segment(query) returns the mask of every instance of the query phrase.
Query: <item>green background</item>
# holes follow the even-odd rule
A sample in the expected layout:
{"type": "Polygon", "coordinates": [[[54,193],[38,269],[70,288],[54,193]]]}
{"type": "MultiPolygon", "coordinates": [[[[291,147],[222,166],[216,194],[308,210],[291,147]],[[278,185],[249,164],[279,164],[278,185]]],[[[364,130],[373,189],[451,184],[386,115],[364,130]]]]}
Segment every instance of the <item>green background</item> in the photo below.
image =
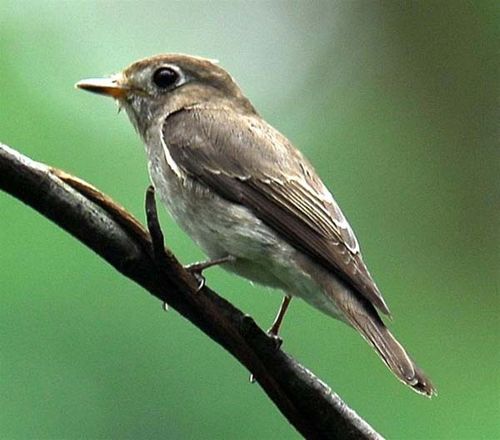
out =
{"type": "MultiPolygon", "coordinates": [[[[360,240],[366,260],[396,318],[390,326],[436,384],[440,395],[432,401],[413,393],[395,380],[357,333],[296,300],[283,326],[284,348],[320,376],[377,430],[389,438],[483,439],[500,438],[498,223],[499,187],[497,80],[498,2],[326,2],[23,2],[2,0],[0,7],[0,140],[35,159],[64,169],[94,183],[143,220],[143,197],[148,181],[142,145],[124,114],[117,115],[113,101],[74,90],[73,85],[78,79],[114,73],[139,58],[162,52],[183,52],[218,59],[235,77],[262,115],[291,139],[309,157],[342,206],[360,240]]],[[[291,439],[299,437],[257,386],[249,384],[247,371],[174,311],[163,313],[161,304],[48,221],[5,194],[0,195],[0,439],[50,438],[291,439]]],[[[267,328],[280,302],[280,295],[213,268],[207,274],[209,284],[267,328]]],[[[163,211],[162,221],[169,245],[186,264],[204,257],[163,211]]]]}

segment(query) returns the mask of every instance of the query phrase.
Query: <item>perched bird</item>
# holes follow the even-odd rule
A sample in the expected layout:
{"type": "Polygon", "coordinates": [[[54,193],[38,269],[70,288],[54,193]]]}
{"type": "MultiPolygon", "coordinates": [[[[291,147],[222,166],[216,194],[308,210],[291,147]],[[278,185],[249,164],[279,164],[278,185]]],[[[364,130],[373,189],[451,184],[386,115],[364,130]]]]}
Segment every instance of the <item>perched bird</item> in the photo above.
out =
{"type": "Polygon", "coordinates": [[[311,165],[288,139],[262,119],[231,76],[214,62],[203,58],[177,54],[164,54],[137,61],[118,74],[106,79],[93,79],[80,81],[76,87],[113,97],[126,112],[145,144],[150,174],[154,187],[173,217],[213,261],[221,263],[224,268],[258,283],[280,289],[285,293],[285,300],[270,333],[276,334],[291,297],[299,297],[326,314],[341,320],[356,329],[375,350],[398,379],[416,391],[430,396],[435,393],[434,387],[386,327],[378,313],[389,315],[389,309],[363,261],[357,239],[338,205],[311,165]]]}

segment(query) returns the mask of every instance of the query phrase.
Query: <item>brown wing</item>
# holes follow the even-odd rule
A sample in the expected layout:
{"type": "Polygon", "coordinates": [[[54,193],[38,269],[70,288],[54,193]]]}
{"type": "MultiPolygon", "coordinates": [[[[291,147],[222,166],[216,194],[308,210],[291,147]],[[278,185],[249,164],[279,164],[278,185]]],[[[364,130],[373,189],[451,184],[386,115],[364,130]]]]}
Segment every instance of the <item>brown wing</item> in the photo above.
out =
{"type": "Polygon", "coordinates": [[[340,209],[311,166],[285,137],[255,115],[246,116],[227,109],[216,109],[193,107],[175,113],[166,118],[163,128],[163,140],[172,158],[184,172],[208,186],[224,198],[245,206],[292,245],[335,273],[384,313],[389,314],[388,308],[362,260],[356,238],[340,209]]]}

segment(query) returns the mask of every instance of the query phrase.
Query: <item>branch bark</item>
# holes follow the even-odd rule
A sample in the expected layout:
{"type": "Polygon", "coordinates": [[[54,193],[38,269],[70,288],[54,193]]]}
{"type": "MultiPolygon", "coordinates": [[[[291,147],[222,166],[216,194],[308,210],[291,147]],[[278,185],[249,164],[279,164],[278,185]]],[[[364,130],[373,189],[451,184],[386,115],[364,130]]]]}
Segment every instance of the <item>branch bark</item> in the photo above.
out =
{"type": "Polygon", "coordinates": [[[304,437],[314,439],[381,439],[382,437],[351,409],[328,387],[303,366],[276,346],[275,342],[260,328],[250,316],[246,315],[205,285],[199,292],[198,280],[182,266],[169,249],[158,251],[158,242],[162,243],[163,237],[155,231],[156,238],[153,245],[150,234],[134,217],[104,194],[89,184],[62,171],[34,161],[5,145],[0,144],[0,188],[33,208],[71,234],[95,252],[124,275],[134,281],[163,302],[167,303],[235,357],[241,364],[245,366],[287,419],[304,437]]]}

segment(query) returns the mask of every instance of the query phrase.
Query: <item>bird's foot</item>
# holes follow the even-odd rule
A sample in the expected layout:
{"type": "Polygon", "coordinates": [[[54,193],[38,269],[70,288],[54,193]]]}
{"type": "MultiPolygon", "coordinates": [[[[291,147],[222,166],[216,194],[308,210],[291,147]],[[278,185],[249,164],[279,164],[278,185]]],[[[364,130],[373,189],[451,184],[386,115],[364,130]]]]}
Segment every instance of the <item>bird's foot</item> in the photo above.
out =
{"type": "MultiPolygon", "coordinates": [[[[283,339],[279,335],[279,330],[283,320],[285,314],[291,300],[290,296],[286,295],[284,298],[281,306],[277,316],[271,327],[266,331],[267,335],[272,341],[274,345],[274,348],[276,351],[280,349],[283,343],[283,339]]],[[[249,378],[250,383],[255,383],[255,378],[252,373],[249,378]]]]}
{"type": "Polygon", "coordinates": [[[204,287],[205,283],[205,279],[202,273],[205,269],[218,265],[234,262],[236,258],[230,255],[227,256],[220,258],[209,260],[202,262],[195,263],[185,266],[185,269],[194,275],[198,282],[198,286],[197,291],[198,292],[204,287]]]}
{"type": "Polygon", "coordinates": [[[278,350],[280,349],[283,343],[283,340],[275,330],[271,327],[267,332],[268,337],[272,340],[275,345],[275,349],[278,350]]]}
{"type": "MultiPolygon", "coordinates": [[[[275,346],[276,347],[274,347],[276,351],[280,349],[283,343],[283,339],[273,330],[272,326],[267,332],[268,337],[271,339],[275,346]]],[[[252,384],[256,382],[256,380],[253,374],[250,374],[249,379],[250,383],[252,383],[252,384]]]]}

